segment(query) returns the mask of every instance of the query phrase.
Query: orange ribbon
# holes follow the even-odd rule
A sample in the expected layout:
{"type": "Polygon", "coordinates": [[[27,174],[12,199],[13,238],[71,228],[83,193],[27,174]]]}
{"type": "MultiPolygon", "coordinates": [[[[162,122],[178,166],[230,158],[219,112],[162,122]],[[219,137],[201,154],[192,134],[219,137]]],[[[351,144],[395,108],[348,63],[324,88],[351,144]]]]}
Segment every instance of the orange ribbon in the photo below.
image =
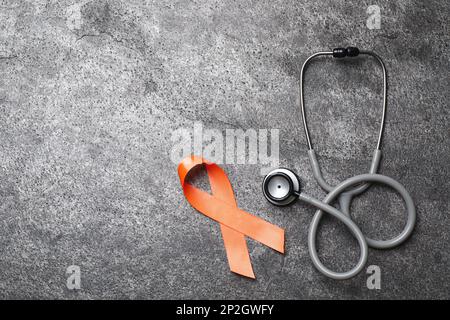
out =
{"type": "Polygon", "coordinates": [[[284,253],[284,230],[266,221],[238,208],[230,182],[224,171],[217,165],[195,155],[192,155],[182,160],[178,167],[178,172],[185,197],[192,206],[199,211],[210,218],[220,223],[221,230],[229,264],[230,270],[238,274],[255,279],[245,238],[247,236],[281,253],[284,253]],[[199,165],[205,165],[208,175],[211,187],[212,195],[197,188],[184,181],[190,170],[199,165]]]}

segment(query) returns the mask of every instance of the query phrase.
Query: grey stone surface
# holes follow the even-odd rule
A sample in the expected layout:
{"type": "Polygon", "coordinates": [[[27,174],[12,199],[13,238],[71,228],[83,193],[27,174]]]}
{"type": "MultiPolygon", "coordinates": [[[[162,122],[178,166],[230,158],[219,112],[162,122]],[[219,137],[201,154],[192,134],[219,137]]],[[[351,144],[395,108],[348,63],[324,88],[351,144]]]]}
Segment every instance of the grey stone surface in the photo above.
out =
{"type": "MultiPolygon", "coordinates": [[[[377,1],[382,13],[381,30],[369,30],[366,25],[368,1],[298,1],[35,1],[1,0],[0,13],[0,298],[125,299],[230,298],[316,299],[367,298],[450,298],[449,237],[449,48],[449,1],[377,1]],[[312,267],[307,250],[307,228],[315,209],[300,203],[288,208],[275,208],[266,202],[261,192],[260,165],[223,165],[234,188],[239,206],[286,229],[286,255],[281,255],[249,239],[248,243],[257,280],[248,280],[229,272],[219,227],[190,206],[182,195],[175,164],[170,159],[172,132],[181,127],[191,128],[197,120],[209,129],[280,129],[280,163],[298,172],[308,193],[321,198],[325,195],[312,178],[298,104],[298,79],[301,64],[310,53],[343,45],[354,45],[378,52],[384,58],[389,74],[388,110],[381,172],[402,182],[416,201],[418,220],[414,235],[401,247],[388,251],[370,250],[368,263],[382,267],[382,290],[367,290],[365,273],[345,282],[325,278],[312,267]],[[73,291],[66,289],[66,267],[77,264],[81,269],[81,290],[73,291]]],[[[335,184],[351,175],[367,171],[376,138],[380,113],[381,93],[380,71],[374,61],[363,59],[341,62],[324,59],[311,65],[307,73],[306,94],[312,138],[327,178],[335,184]]],[[[368,236],[384,238],[395,235],[403,227],[404,215],[401,199],[393,192],[376,186],[353,203],[354,218],[368,236]]],[[[357,262],[358,246],[343,226],[330,218],[323,221],[319,239],[320,254],[327,264],[343,270],[357,262]]]]}

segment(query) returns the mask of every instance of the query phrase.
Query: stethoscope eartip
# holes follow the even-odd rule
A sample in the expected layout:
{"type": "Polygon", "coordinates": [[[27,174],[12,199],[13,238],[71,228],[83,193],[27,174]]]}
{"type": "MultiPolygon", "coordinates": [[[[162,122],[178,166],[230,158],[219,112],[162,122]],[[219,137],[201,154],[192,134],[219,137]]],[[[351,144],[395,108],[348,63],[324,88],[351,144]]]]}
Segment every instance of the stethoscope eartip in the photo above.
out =
{"type": "Polygon", "coordinates": [[[298,197],[300,193],[301,187],[300,180],[296,174],[290,170],[283,168],[280,168],[273,170],[266,175],[263,181],[263,191],[264,195],[268,201],[275,205],[280,206],[286,206],[294,202],[298,197]]]}

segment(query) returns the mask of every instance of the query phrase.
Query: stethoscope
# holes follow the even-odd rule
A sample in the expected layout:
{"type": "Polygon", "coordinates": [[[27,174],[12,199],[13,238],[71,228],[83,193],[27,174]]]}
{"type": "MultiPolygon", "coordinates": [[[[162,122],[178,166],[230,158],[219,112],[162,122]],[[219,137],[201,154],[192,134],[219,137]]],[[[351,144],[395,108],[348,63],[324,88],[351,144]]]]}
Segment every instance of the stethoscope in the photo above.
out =
{"type": "Polygon", "coordinates": [[[397,181],[389,177],[377,173],[381,157],[381,143],[385,120],[387,92],[387,81],[385,65],[378,55],[370,51],[361,51],[354,47],[337,48],[330,51],[318,52],[308,57],[301,68],[300,83],[300,102],[303,124],[308,147],[308,153],[314,176],[321,188],[328,192],[327,196],[321,201],[302,193],[300,179],[293,171],[283,168],[273,170],[263,179],[263,189],[264,195],[268,201],[277,206],[286,206],[299,199],[318,208],[310,224],[308,236],[308,248],[314,266],[323,274],[334,279],[348,279],[358,274],[364,267],[367,261],[368,253],[368,247],[379,249],[389,249],[397,246],[404,242],[411,234],[415,225],[416,215],[413,200],[405,188],[397,181]],[[305,113],[303,89],[305,68],[312,59],[319,56],[332,56],[336,58],[355,57],[359,55],[370,55],[378,61],[383,71],[383,105],[381,122],[377,145],[373,155],[369,173],[354,176],[333,187],[324,179],[311,142],[305,113]],[[402,232],[392,239],[386,240],[376,240],[365,237],[358,226],[352,221],[350,213],[350,205],[353,197],[362,193],[368,189],[371,183],[378,183],[393,187],[401,196],[405,203],[408,216],[406,224],[402,232]],[[349,272],[335,272],[324,266],[318,256],[316,245],[317,230],[324,212],[327,212],[345,224],[357,240],[360,247],[360,257],[358,263],[349,272]],[[339,203],[339,210],[330,205],[337,199],[339,203]]]}

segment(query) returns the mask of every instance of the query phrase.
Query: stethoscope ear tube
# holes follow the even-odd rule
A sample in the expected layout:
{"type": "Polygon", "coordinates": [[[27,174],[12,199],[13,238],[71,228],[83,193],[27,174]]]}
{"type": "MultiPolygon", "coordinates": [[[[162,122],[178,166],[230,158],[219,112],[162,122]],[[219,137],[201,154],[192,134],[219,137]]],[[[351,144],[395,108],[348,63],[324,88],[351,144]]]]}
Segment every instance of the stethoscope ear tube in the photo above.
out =
{"type": "Polygon", "coordinates": [[[304,130],[306,139],[308,146],[308,150],[313,148],[309,133],[308,125],[305,108],[304,97],[304,79],[305,71],[309,63],[315,58],[321,56],[332,56],[336,58],[351,57],[362,55],[367,55],[373,57],[379,64],[381,68],[383,76],[383,91],[382,112],[377,144],[375,149],[380,149],[381,145],[385,122],[387,99],[387,72],[383,61],[380,56],[373,52],[372,51],[360,50],[354,47],[350,47],[346,48],[337,48],[332,51],[326,51],[314,53],[306,59],[301,68],[300,75],[300,83],[299,87],[300,101],[300,105],[304,130]]]}

